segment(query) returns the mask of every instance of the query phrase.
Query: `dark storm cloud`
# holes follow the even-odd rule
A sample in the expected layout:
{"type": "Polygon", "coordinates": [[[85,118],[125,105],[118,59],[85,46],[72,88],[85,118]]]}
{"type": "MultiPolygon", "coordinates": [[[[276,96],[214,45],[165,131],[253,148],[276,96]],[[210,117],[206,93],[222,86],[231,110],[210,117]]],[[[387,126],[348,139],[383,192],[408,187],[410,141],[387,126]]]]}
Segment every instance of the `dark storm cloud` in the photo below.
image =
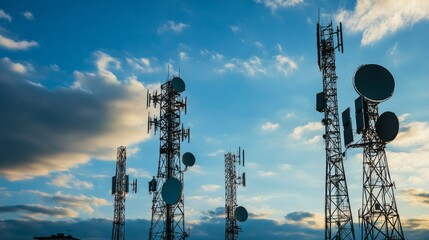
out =
{"type": "Polygon", "coordinates": [[[287,220],[296,221],[300,221],[306,218],[309,218],[314,216],[315,215],[309,212],[304,212],[300,211],[298,212],[293,212],[286,215],[285,217],[287,220]]]}
{"type": "Polygon", "coordinates": [[[0,206],[0,213],[7,213],[26,212],[31,213],[42,214],[52,216],[74,216],[75,214],[74,212],[65,208],[57,207],[52,207],[54,208],[37,205],[15,205],[11,206],[0,206]]]}
{"type": "Polygon", "coordinates": [[[118,60],[98,51],[96,65],[98,69],[94,72],[74,72],[75,80],[73,87],[61,88],[52,90],[28,81],[31,77],[31,66],[15,63],[6,57],[0,60],[0,144],[3,154],[0,163],[0,174],[11,180],[29,179],[35,176],[45,175],[52,171],[65,170],[86,162],[93,157],[104,159],[115,159],[115,149],[120,143],[116,139],[122,132],[132,144],[141,141],[147,137],[143,125],[146,120],[145,97],[145,87],[134,78],[123,81],[117,80],[115,75],[107,69],[112,61],[114,64],[118,60]]]}

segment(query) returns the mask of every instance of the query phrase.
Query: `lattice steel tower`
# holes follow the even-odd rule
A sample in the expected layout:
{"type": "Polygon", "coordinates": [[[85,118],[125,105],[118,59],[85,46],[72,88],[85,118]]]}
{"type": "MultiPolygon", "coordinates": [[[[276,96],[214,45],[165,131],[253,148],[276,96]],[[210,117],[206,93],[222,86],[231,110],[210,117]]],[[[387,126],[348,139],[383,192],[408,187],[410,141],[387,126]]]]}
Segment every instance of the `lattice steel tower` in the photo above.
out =
{"type": "MultiPolygon", "coordinates": [[[[148,93],[147,103],[149,108],[151,102],[155,105],[160,104],[160,115],[158,120],[157,116],[153,118],[149,117],[148,123],[148,127],[155,127],[155,132],[159,127],[160,133],[160,151],[157,176],[149,184],[149,191],[153,194],[151,223],[149,233],[149,239],[164,239],[168,240],[177,239],[184,239],[190,235],[185,230],[185,213],[183,193],[184,173],[184,169],[180,160],[180,142],[187,138],[189,143],[190,129],[184,129],[182,124],[181,126],[180,115],[182,110],[186,111],[186,99],[182,99],[180,94],[185,90],[185,84],[180,77],[174,77],[161,85],[161,93],[154,92],[152,95],[148,93]]],[[[184,154],[184,163],[187,168],[187,165],[184,154]]]]}
{"type": "Polygon", "coordinates": [[[237,186],[239,185],[246,186],[246,176],[244,172],[241,174],[243,175],[237,174],[236,168],[236,164],[242,164],[243,167],[245,163],[244,156],[244,149],[242,152],[240,148],[239,149],[238,155],[229,152],[225,154],[225,213],[226,217],[225,234],[225,240],[237,240],[241,228],[238,226],[237,221],[243,222],[247,220],[248,215],[247,210],[243,207],[237,205],[237,186]]]}
{"type": "Polygon", "coordinates": [[[343,51],[342,30],[341,26],[334,32],[332,22],[326,26],[321,26],[318,22],[317,27],[317,42],[318,64],[323,76],[323,92],[317,94],[317,111],[324,112],[324,117],[322,121],[325,127],[325,133],[323,137],[325,141],[326,159],[325,198],[325,239],[355,239],[352,215],[349,198],[345,171],[343,164],[343,157],[341,147],[341,141],[339,119],[337,93],[337,80],[335,60],[335,49],[343,51]],[[337,45],[335,45],[334,39],[335,34],[337,38],[337,45]]]}
{"type": "MultiPolygon", "coordinates": [[[[360,94],[359,98],[355,100],[357,133],[362,133],[362,138],[358,143],[349,145],[349,147],[363,147],[363,180],[362,207],[359,212],[359,217],[361,221],[361,233],[362,239],[368,240],[379,239],[405,239],[403,232],[394,194],[395,185],[391,179],[385,149],[387,143],[395,139],[399,130],[399,121],[395,114],[391,112],[385,112],[379,116],[378,109],[378,104],[388,99],[392,96],[394,89],[394,81],[393,77],[388,70],[379,65],[373,64],[361,65],[356,72],[353,80],[356,91],[360,94]]],[[[350,127],[346,135],[352,136],[352,131],[350,127]]],[[[354,140],[349,138],[348,143],[354,140]]]]}
{"type": "MultiPolygon", "coordinates": [[[[125,240],[125,199],[126,195],[129,191],[129,177],[126,173],[126,146],[121,146],[117,148],[116,175],[112,177],[112,194],[115,195],[114,206],[114,213],[112,233],[112,240],[125,240]]],[[[134,180],[132,184],[132,190],[135,194],[137,191],[137,180],[134,180]]]]}

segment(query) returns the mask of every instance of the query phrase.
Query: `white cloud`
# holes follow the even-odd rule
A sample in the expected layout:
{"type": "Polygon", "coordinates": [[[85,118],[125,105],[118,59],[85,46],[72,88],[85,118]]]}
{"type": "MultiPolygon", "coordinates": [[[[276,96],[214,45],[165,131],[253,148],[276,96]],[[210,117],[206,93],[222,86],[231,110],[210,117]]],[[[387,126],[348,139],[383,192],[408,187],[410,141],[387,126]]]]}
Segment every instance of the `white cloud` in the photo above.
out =
{"type": "Polygon", "coordinates": [[[5,206],[0,206],[0,212],[3,213],[13,212],[14,213],[18,213],[25,212],[21,214],[27,218],[36,219],[44,219],[40,217],[49,217],[54,216],[58,218],[73,217],[73,218],[78,216],[77,212],[74,211],[70,209],[61,207],[50,207],[44,206],[40,204],[31,204],[27,205],[23,205],[5,206]]]}
{"type": "Polygon", "coordinates": [[[5,66],[5,67],[9,68],[10,71],[13,72],[20,74],[24,74],[28,72],[28,70],[32,69],[32,66],[30,65],[24,66],[24,65],[20,63],[16,63],[9,59],[10,58],[4,57],[0,60],[5,66]]]}
{"type": "Polygon", "coordinates": [[[187,28],[191,27],[187,24],[183,23],[177,23],[173,21],[169,20],[166,24],[164,24],[159,27],[158,26],[157,33],[160,34],[161,34],[165,32],[171,32],[180,33],[187,28]]]}
{"type": "Polygon", "coordinates": [[[205,191],[211,191],[209,192],[217,191],[222,188],[221,187],[220,185],[202,185],[201,188],[205,191]]]}
{"type": "Polygon", "coordinates": [[[152,61],[148,58],[144,58],[126,58],[127,63],[136,70],[137,70],[143,73],[151,73],[160,71],[162,69],[158,66],[156,67],[152,67],[151,62],[152,61]]]}
{"type": "Polygon", "coordinates": [[[28,49],[32,47],[38,46],[38,43],[35,41],[30,41],[24,40],[20,41],[16,41],[12,39],[6,37],[2,35],[0,35],[0,47],[1,47],[12,50],[24,50],[28,49]]]}
{"type": "Polygon", "coordinates": [[[261,127],[261,130],[265,132],[272,131],[276,131],[274,130],[278,129],[279,125],[278,123],[273,123],[268,121],[268,122],[263,123],[261,127]]]}
{"type": "Polygon", "coordinates": [[[323,130],[323,127],[321,123],[319,122],[310,122],[305,125],[296,127],[295,127],[293,131],[290,135],[293,139],[301,139],[305,133],[314,132],[323,130]]]}
{"type": "Polygon", "coordinates": [[[5,19],[10,22],[12,21],[12,17],[8,14],[2,9],[0,9],[0,19],[5,19]]]}
{"type": "Polygon", "coordinates": [[[304,0],[255,0],[256,3],[262,3],[273,11],[275,11],[280,8],[287,8],[295,6],[299,4],[304,3],[304,0]]]}
{"type": "Polygon", "coordinates": [[[28,11],[23,12],[22,14],[27,20],[32,21],[35,19],[32,13],[27,10],[28,11]]]}
{"type": "Polygon", "coordinates": [[[361,32],[363,35],[361,41],[361,46],[371,45],[385,37],[391,35],[404,28],[411,26],[416,23],[425,20],[429,20],[429,2],[424,0],[420,1],[416,0],[408,1],[384,0],[358,0],[354,10],[350,11],[344,9],[340,10],[336,17],[338,21],[344,22],[348,30],[354,32],[361,32]]]}
{"type": "Polygon", "coordinates": [[[184,62],[188,60],[189,60],[189,58],[186,53],[186,52],[181,51],[180,53],[179,51],[179,56],[181,61],[184,62]]]}
{"type": "Polygon", "coordinates": [[[50,69],[51,69],[56,72],[62,71],[61,70],[59,66],[55,64],[51,64],[50,66],[49,64],[50,69]]]}
{"type": "Polygon", "coordinates": [[[395,140],[393,140],[390,144],[395,147],[405,149],[409,149],[411,148],[415,150],[429,150],[429,124],[426,122],[420,122],[416,121],[408,122],[401,122],[401,126],[400,131],[397,136],[395,140]]]}
{"type": "Polygon", "coordinates": [[[254,45],[259,48],[263,48],[264,46],[261,42],[257,41],[253,43],[255,44],[254,45]]]}
{"type": "Polygon", "coordinates": [[[279,53],[283,53],[283,49],[281,45],[278,43],[277,42],[276,47],[279,53]]]}
{"type": "Polygon", "coordinates": [[[51,184],[60,187],[67,188],[86,189],[91,189],[93,188],[93,184],[91,182],[83,181],[78,179],[73,175],[69,173],[67,174],[60,174],[53,179],[50,183],[51,184]]]}
{"type": "Polygon", "coordinates": [[[236,33],[241,30],[240,29],[238,26],[232,25],[230,27],[232,32],[236,33]]]}
{"type": "Polygon", "coordinates": [[[275,57],[276,63],[276,67],[278,71],[282,73],[286,76],[287,76],[298,68],[298,65],[292,60],[286,56],[280,54],[276,56],[275,57]]]}
{"type": "Polygon", "coordinates": [[[278,168],[283,171],[287,171],[292,169],[292,165],[288,164],[280,164],[279,163],[278,168]]]}

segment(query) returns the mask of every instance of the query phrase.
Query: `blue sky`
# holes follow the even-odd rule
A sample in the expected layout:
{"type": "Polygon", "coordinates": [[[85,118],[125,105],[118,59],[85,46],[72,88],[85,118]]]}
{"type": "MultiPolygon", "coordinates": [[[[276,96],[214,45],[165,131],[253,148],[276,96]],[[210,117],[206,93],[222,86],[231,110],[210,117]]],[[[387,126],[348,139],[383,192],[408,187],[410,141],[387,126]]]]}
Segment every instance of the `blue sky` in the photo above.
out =
{"type": "MultiPolygon", "coordinates": [[[[258,238],[262,235],[271,239],[320,239],[323,235],[325,153],[322,138],[321,114],[315,111],[315,93],[322,91],[322,78],[317,66],[316,39],[317,12],[320,8],[322,23],[343,21],[345,54],[336,53],[339,111],[351,106],[357,95],[352,84],[353,73],[361,64],[374,63],[385,66],[395,78],[395,91],[393,97],[380,105],[380,111],[394,111],[399,117],[401,126],[399,135],[386,149],[392,178],[396,185],[395,195],[405,234],[410,239],[426,239],[429,235],[429,141],[428,80],[429,64],[425,47],[429,32],[429,5],[424,1],[319,1],[297,0],[197,1],[102,1],[3,1],[0,5],[0,147],[3,155],[0,162],[0,226],[7,239],[26,239],[36,236],[65,232],[84,239],[109,239],[113,214],[113,198],[110,194],[110,179],[115,171],[116,146],[126,145],[128,149],[127,170],[130,176],[139,179],[140,187],[138,194],[128,194],[126,204],[127,236],[147,235],[151,203],[146,184],[157,171],[159,135],[147,134],[147,113],[156,114],[158,110],[146,108],[146,91],[158,89],[169,75],[180,73],[187,86],[183,95],[188,97],[188,114],[182,116],[182,122],[191,127],[191,143],[182,143],[182,152],[192,151],[197,159],[197,164],[185,174],[185,194],[186,222],[191,228],[191,239],[222,239],[224,232],[224,153],[237,150],[239,145],[246,150],[246,165],[247,187],[238,189],[238,204],[246,207],[251,214],[249,220],[242,224],[244,239],[258,238]]],[[[357,210],[361,208],[362,162],[361,150],[348,150],[345,165],[354,220],[357,224],[357,210]]]]}

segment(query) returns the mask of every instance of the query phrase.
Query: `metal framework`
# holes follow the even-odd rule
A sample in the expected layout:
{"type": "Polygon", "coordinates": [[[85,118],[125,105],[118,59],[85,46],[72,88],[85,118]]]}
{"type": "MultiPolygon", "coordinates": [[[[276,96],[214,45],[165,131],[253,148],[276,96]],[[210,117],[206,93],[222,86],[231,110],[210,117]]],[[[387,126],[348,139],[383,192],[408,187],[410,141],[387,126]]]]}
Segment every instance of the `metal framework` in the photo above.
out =
{"type": "Polygon", "coordinates": [[[319,66],[323,77],[323,93],[318,94],[318,111],[324,112],[324,118],[322,121],[325,127],[325,133],[322,137],[325,139],[326,161],[325,196],[325,239],[355,239],[352,215],[349,198],[345,171],[343,164],[343,157],[341,147],[341,141],[339,119],[337,93],[337,80],[335,60],[335,49],[343,49],[341,22],[339,27],[335,33],[331,23],[326,26],[321,26],[317,23],[317,37],[318,59],[319,66]],[[334,46],[334,35],[337,35],[338,45],[334,46]]]}
{"type": "Polygon", "coordinates": [[[364,149],[363,154],[363,182],[362,207],[359,216],[362,221],[361,230],[362,239],[368,240],[381,239],[405,239],[403,232],[394,195],[394,182],[392,182],[389,171],[387,159],[385,151],[386,143],[380,140],[376,132],[375,127],[378,117],[378,106],[376,102],[366,101],[366,112],[368,127],[363,131],[362,145],[364,149]]]}
{"type": "Polygon", "coordinates": [[[117,148],[117,154],[116,175],[112,179],[112,192],[115,196],[114,207],[114,213],[112,233],[112,240],[125,240],[125,197],[128,191],[128,179],[126,173],[126,147],[122,146],[117,148]]]}
{"type": "Polygon", "coordinates": [[[180,124],[180,115],[182,110],[186,110],[186,101],[180,97],[180,93],[175,90],[173,86],[173,79],[161,85],[161,93],[154,92],[152,95],[148,94],[148,107],[152,101],[155,107],[160,104],[160,114],[159,119],[149,117],[149,127],[155,127],[155,132],[159,127],[160,133],[160,152],[156,179],[156,183],[153,190],[152,211],[151,223],[149,233],[149,239],[161,239],[165,240],[180,239],[184,239],[190,235],[185,230],[185,216],[184,199],[183,195],[177,204],[169,205],[164,202],[161,195],[161,188],[166,181],[171,178],[177,178],[184,185],[184,177],[182,169],[182,164],[180,160],[180,142],[189,137],[189,128],[185,129],[180,124]]]}
{"type": "Polygon", "coordinates": [[[235,216],[235,211],[238,206],[237,203],[237,188],[239,184],[245,186],[245,177],[244,172],[242,176],[238,175],[236,169],[236,164],[244,163],[244,150],[241,155],[241,149],[239,149],[239,154],[237,155],[229,152],[224,155],[225,157],[225,212],[226,218],[225,233],[225,240],[237,240],[241,229],[237,224],[237,220],[235,216]]]}

